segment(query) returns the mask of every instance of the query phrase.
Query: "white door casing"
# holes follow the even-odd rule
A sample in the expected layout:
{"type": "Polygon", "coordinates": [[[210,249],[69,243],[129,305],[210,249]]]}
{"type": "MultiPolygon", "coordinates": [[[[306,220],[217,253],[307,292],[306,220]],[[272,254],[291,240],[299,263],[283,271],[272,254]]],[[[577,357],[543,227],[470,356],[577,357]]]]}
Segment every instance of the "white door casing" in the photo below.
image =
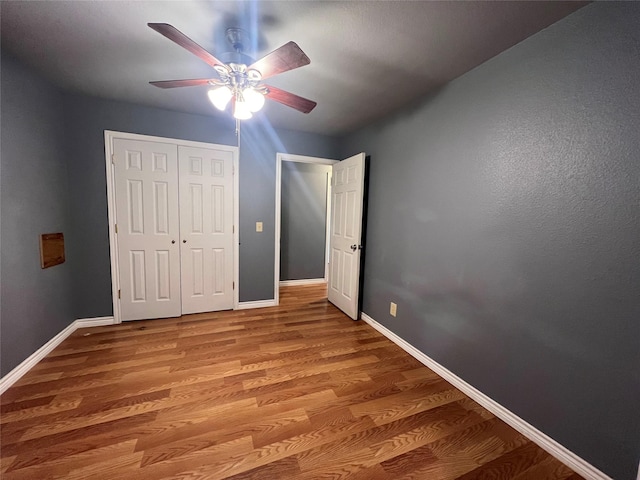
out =
{"type": "Polygon", "coordinates": [[[116,138],[113,143],[114,152],[113,156],[118,245],[117,251],[120,275],[120,308],[122,321],[149,318],[173,317],[181,315],[178,201],[178,188],[177,151],[174,145],[136,140],[116,138]]]}
{"type": "MultiPolygon", "coordinates": [[[[292,154],[278,153],[276,157],[276,190],[275,213],[275,230],[274,281],[274,304],[279,306],[280,269],[281,247],[281,234],[282,174],[282,162],[292,162],[305,163],[330,166],[340,162],[337,160],[292,154]]],[[[328,194],[327,203],[326,221],[327,223],[327,232],[325,261],[328,265],[329,259],[329,237],[331,210],[331,196],[328,194]]],[[[331,186],[329,182],[326,187],[329,193],[331,189],[331,186]]],[[[325,279],[328,275],[328,267],[325,267],[325,279]]]]}
{"type": "Polygon", "coordinates": [[[180,208],[180,226],[182,309],[183,314],[232,309],[234,305],[233,232],[233,152],[228,149],[201,148],[178,146],[180,208]]]}
{"type": "Polygon", "coordinates": [[[328,287],[328,300],[354,319],[358,319],[358,309],[360,274],[360,268],[362,225],[364,182],[365,154],[361,153],[335,164],[332,168],[332,206],[330,252],[328,287]]]}
{"type": "MultiPolygon", "coordinates": [[[[114,324],[126,320],[156,318],[181,315],[183,300],[181,293],[181,255],[180,216],[178,147],[192,147],[197,150],[214,151],[218,157],[224,158],[223,164],[230,158],[230,166],[225,165],[224,176],[231,171],[231,177],[222,182],[229,191],[222,207],[225,227],[225,245],[212,247],[225,250],[225,274],[231,285],[232,290],[230,296],[225,295],[224,306],[219,302],[213,307],[209,306],[205,311],[233,308],[238,308],[238,289],[232,287],[238,283],[239,269],[239,233],[233,226],[238,224],[239,212],[237,199],[239,190],[238,176],[234,174],[238,168],[238,147],[111,131],[105,130],[106,183],[109,226],[109,243],[111,262],[111,282],[114,324]],[[149,233],[149,227],[157,225],[157,238],[149,243],[142,240],[140,230],[149,233]],[[163,242],[164,231],[169,231],[169,253],[162,244],[155,254],[153,242],[163,242]],[[129,170],[133,174],[130,179],[119,164],[124,164],[126,150],[131,150],[129,170]],[[123,255],[127,247],[133,252],[129,256],[138,263],[124,262],[128,255],[123,255]],[[148,157],[145,153],[149,148],[156,154],[150,167],[148,157]],[[139,171],[147,172],[150,168],[155,169],[151,180],[139,171]],[[154,255],[158,257],[157,263],[148,264],[147,260],[154,255]],[[166,212],[163,208],[165,191],[167,195],[166,212]],[[129,203],[128,188],[133,194],[129,203]],[[129,227],[135,235],[125,233],[129,227]],[[157,301],[151,302],[155,290],[157,301]],[[160,267],[153,272],[154,264],[160,267]],[[154,215],[148,216],[150,208],[154,215]],[[153,188],[149,189],[148,180],[153,188]],[[170,287],[167,293],[167,283],[170,287]]],[[[209,210],[208,204],[203,203],[203,210],[209,210]]],[[[203,222],[211,213],[204,212],[203,222]]],[[[218,214],[218,223],[222,217],[218,214]]]]}

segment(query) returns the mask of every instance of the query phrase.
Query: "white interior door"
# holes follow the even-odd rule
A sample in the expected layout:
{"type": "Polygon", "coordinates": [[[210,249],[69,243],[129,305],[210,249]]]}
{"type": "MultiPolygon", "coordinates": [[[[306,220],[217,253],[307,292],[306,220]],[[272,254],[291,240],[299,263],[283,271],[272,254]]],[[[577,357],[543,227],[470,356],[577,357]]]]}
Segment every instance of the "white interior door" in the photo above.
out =
{"type": "Polygon", "coordinates": [[[364,182],[364,172],[365,154],[361,153],[335,164],[332,168],[332,187],[331,200],[332,204],[330,250],[328,289],[328,299],[353,319],[357,319],[359,314],[358,309],[361,242],[364,182]]]}
{"type": "Polygon", "coordinates": [[[177,150],[175,145],[117,138],[114,141],[114,184],[116,192],[116,212],[121,320],[130,320],[181,316],[180,279],[177,150]]]}
{"type": "Polygon", "coordinates": [[[213,149],[178,146],[179,163],[180,203],[180,226],[182,309],[182,314],[232,309],[234,305],[233,254],[233,159],[234,151],[225,149],[213,149]]]}

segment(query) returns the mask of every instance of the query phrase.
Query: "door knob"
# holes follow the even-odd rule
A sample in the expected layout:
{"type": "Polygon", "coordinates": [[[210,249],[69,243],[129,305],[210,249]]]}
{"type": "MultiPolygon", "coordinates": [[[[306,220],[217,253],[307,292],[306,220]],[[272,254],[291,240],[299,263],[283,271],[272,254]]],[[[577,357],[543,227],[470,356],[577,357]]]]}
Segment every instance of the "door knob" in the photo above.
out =
{"type": "Polygon", "coordinates": [[[353,246],[352,244],[350,248],[354,251],[357,250],[358,246],[354,244],[353,246]]]}
{"type": "Polygon", "coordinates": [[[174,244],[177,242],[174,240],[172,240],[171,243],[174,244]]]}
{"type": "Polygon", "coordinates": [[[185,243],[187,242],[185,238],[182,242],[185,243]]]}

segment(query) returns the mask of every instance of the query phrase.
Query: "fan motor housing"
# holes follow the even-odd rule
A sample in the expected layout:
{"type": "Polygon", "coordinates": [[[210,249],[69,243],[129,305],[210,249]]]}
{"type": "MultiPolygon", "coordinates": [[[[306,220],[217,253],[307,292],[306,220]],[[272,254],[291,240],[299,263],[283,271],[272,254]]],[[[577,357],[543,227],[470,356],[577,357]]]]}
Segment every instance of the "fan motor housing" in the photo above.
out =
{"type": "Polygon", "coordinates": [[[227,52],[222,54],[218,57],[226,64],[234,63],[239,64],[250,65],[254,63],[254,59],[248,55],[241,52],[227,52]]]}

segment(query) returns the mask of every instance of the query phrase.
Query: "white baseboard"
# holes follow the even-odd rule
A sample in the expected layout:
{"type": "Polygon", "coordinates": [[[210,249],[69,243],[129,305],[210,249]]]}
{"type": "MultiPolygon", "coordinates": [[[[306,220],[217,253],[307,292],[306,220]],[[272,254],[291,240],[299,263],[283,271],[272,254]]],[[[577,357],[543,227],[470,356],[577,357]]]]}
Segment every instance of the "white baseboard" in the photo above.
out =
{"type": "Polygon", "coordinates": [[[2,394],[59,345],[76,330],[80,328],[106,325],[110,325],[114,323],[114,318],[112,317],[101,317],[80,319],[76,320],[70,324],[7,374],[0,379],[0,394],[2,394]]]}
{"type": "Polygon", "coordinates": [[[311,285],[322,284],[327,282],[326,278],[319,278],[315,279],[308,279],[292,280],[288,280],[280,281],[279,284],[281,286],[292,286],[311,285]]]}
{"type": "Polygon", "coordinates": [[[65,328],[12,370],[0,380],[0,394],[4,393],[5,391],[23,376],[41,360],[53,350],[78,328],[77,327],[74,321],[65,328]]]}
{"type": "Polygon", "coordinates": [[[261,308],[277,306],[275,298],[270,300],[250,301],[238,303],[236,310],[252,309],[257,308],[261,308]]]}
{"type": "Polygon", "coordinates": [[[539,430],[460,378],[456,375],[388,329],[363,312],[361,318],[379,332],[429,368],[516,430],[528,438],[556,458],[587,479],[596,480],[612,480],[611,478],[539,430]]]}
{"type": "Polygon", "coordinates": [[[99,317],[78,319],[74,322],[77,326],[77,328],[82,328],[100,326],[111,325],[115,324],[114,316],[106,316],[104,317],[99,317]]]}

